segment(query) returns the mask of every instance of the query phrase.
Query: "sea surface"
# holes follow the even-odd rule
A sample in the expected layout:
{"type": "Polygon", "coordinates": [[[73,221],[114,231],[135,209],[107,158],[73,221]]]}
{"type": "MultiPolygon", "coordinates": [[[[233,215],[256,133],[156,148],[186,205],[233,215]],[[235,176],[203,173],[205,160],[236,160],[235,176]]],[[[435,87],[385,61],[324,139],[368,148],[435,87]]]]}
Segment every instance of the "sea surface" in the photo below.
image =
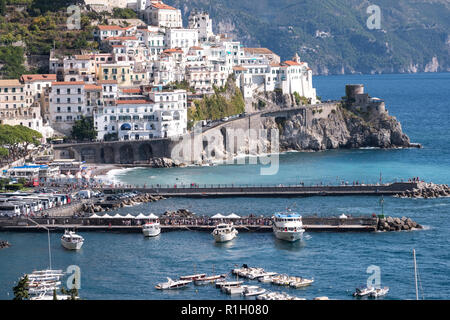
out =
{"type": "MultiPolygon", "coordinates": [[[[351,293],[373,275],[368,269],[378,268],[382,286],[390,286],[390,291],[386,299],[415,299],[414,271],[412,249],[416,249],[419,274],[420,299],[450,299],[450,198],[430,199],[402,199],[386,197],[384,203],[384,214],[394,216],[407,216],[425,226],[424,230],[390,233],[307,233],[304,241],[292,244],[276,240],[271,233],[241,233],[229,244],[216,245],[210,233],[194,232],[169,232],[152,239],[146,239],[140,234],[99,233],[87,232],[81,233],[86,240],[80,252],[67,252],[59,243],[60,234],[51,234],[52,266],[63,270],[72,265],[80,266],[81,282],[80,296],[85,299],[241,299],[225,295],[213,286],[197,287],[193,285],[184,289],[159,292],[153,286],[171,277],[201,272],[227,273],[237,265],[246,264],[285,274],[315,278],[314,285],[303,289],[287,289],[266,284],[261,285],[271,291],[286,291],[293,295],[306,298],[325,296],[334,299],[353,299],[351,293]]],[[[308,184],[324,183],[397,181],[414,177],[437,183],[450,184],[450,121],[449,102],[450,74],[337,76],[315,77],[314,84],[323,100],[340,98],[345,95],[345,84],[363,83],[370,96],[383,98],[391,115],[396,116],[413,142],[423,144],[423,149],[409,149],[389,150],[369,149],[329,151],[314,153],[293,152],[280,155],[278,174],[270,176],[260,176],[261,164],[229,165],[167,169],[137,169],[113,171],[107,178],[130,184],[295,184],[301,182],[308,184]]],[[[172,199],[120,209],[120,214],[156,213],[185,208],[200,214],[235,213],[242,215],[252,214],[269,216],[288,207],[304,215],[336,216],[341,214],[368,215],[381,212],[380,199],[376,197],[357,196],[349,197],[271,198],[172,199]]],[[[0,239],[7,240],[13,245],[9,248],[0,250],[0,299],[11,299],[13,286],[20,276],[35,269],[47,268],[49,264],[46,233],[22,233],[0,232],[0,239]]]]}

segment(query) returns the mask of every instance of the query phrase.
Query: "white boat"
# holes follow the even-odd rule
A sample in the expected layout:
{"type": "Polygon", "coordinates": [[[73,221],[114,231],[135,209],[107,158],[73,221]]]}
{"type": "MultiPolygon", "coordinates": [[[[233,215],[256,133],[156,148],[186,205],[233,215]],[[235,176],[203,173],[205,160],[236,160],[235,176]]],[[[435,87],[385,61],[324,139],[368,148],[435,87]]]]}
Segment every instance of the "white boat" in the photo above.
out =
{"type": "Polygon", "coordinates": [[[206,276],[201,278],[195,279],[194,280],[194,284],[197,285],[202,285],[206,284],[213,283],[217,282],[219,280],[224,279],[228,276],[226,275],[214,275],[212,276],[206,276]]]}
{"type": "Polygon", "coordinates": [[[295,288],[300,288],[305,287],[311,285],[314,281],[314,279],[306,279],[301,277],[297,277],[289,283],[290,287],[295,288]]]}
{"type": "Polygon", "coordinates": [[[379,297],[384,296],[389,292],[389,287],[385,287],[383,288],[378,288],[370,294],[370,296],[375,298],[379,297]]]}
{"type": "Polygon", "coordinates": [[[289,212],[287,213],[278,213],[273,216],[273,230],[274,234],[277,239],[283,240],[291,242],[294,242],[301,239],[304,232],[302,221],[302,217],[296,213],[289,212]]]}
{"type": "Polygon", "coordinates": [[[237,236],[238,232],[233,226],[232,224],[218,224],[212,233],[216,242],[226,242],[232,240],[237,236]]]}
{"type": "Polygon", "coordinates": [[[226,287],[239,286],[244,282],[242,281],[217,281],[216,283],[216,287],[219,288],[226,287]]]}
{"type": "MultiPolygon", "coordinates": [[[[31,297],[30,300],[54,300],[53,292],[49,293],[50,292],[44,292],[39,295],[34,297],[31,297]]],[[[70,300],[71,298],[71,296],[67,295],[56,295],[56,300],[70,300]]],[[[74,298],[77,299],[79,298],[74,298]]]]}
{"type": "Polygon", "coordinates": [[[272,283],[273,276],[265,276],[258,278],[258,281],[264,283],[272,283]]]}
{"type": "Polygon", "coordinates": [[[357,297],[361,297],[371,295],[375,290],[375,288],[370,286],[368,287],[364,287],[356,288],[356,290],[353,295],[353,296],[357,297]]]}
{"type": "Polygon", "coordinates": [[[177,280],[175,281],[168,277],[167,278],[168,281],[164,283],[160,283],[155,286],[155,288],[159,290],[174,289],[184,287],[188,285],[188,284],[192,282],[192,280],[177,280]]]}
{"type": "Polygon", "coordinates": [[[54,274],[64,275],[63,270],[56,270],[49,269],[45,270],[37,270],[32,272],[31,274],[34,275],[56,275],[54,274]]]}
{"type": "Polygon", "coordinates": [[[184,276],[180,276],[180,280],[192,280],[192,281],[206,277],[206,274],[204,273],[200,273],[202,274],[196,274],[184,276]]]}
{"type": "Polygon", "coordinates": [[[80,250],[84,242],[84,238],[79,235],[78,236],[75,232],[66,230],[64,234],[61,238],[61,243],[63,247],[69,250],[80,250]]]}
{"type": "Polygon", "coordinates": [[[142,230],[145,237],[153,237],[158,236],[161,232],[160,222],[159,221],[157,217],[153,215],[151,215],[149,221],[145,224],[143,225],[142,230]],[[155,217],[157,218],[152,218],[155,217]]]}
{"type": "Polygon", "coordinates": [[[45,292],[52,292],[59,289],[59,286],[42,286],[44,287],[29,288],[28,290],[29,294],[37,294],[45,292]]]}
{"type": "Polygon", "coordinates": [[[247,297],[250,296],[257,296],[265,293],[266,291],[266,289],[255,286],[250,286],[245,288],[243,293],[242,294],[242,295],[247,297]]]}

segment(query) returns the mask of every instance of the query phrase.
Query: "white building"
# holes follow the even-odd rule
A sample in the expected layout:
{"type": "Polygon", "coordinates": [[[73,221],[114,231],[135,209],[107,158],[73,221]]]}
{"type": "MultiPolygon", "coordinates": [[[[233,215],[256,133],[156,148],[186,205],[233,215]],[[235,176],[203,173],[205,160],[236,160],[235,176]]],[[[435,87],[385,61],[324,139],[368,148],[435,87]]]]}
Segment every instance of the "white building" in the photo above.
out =
{"type": "Polygon", "coordinates": [[[209,14],[206,12],[201,12],[193,11],[190,15],[188,24],[188,28],[190,29],[194,29],[198,31],[198,38],[201,42],[205,42],[209,40],[210,38],[214,36],[213,30],[212,27],[212,19],[210,19],[209,14]]]}
{"type": "Polygon", "coordinates": [[[136,96],[125,100],[121,99],[117,100],[115,106],[105,106],[98,109],[98,112],[94,113],[94,123],[98,132],[98,139],[103,140],[108,135],[116,135],[119,140],[142,140],[156,138],[169,137],[181,135],[187,133],[187,95],[185,90],[163,91],[153,89],[154,91],[147,92],[141,97],[136,96]]]}
{"type": "Polygon", "coordinates": [[[165,41],[166,47],[171,49],[176,48],[181,48],[186,54],[190,47],[199,46],[199,39],[198,41],[199,35],[196,29],[171,29],[166,29],[165,36],[165,41]]]}
{"type": "Polygon", "coordinates": [[[144,15],[146,22],[150,25],[166,28],[183,28],[181,10],[172,7],[165,4],[160,0],[150,0],[147,4],[144,15]]]}

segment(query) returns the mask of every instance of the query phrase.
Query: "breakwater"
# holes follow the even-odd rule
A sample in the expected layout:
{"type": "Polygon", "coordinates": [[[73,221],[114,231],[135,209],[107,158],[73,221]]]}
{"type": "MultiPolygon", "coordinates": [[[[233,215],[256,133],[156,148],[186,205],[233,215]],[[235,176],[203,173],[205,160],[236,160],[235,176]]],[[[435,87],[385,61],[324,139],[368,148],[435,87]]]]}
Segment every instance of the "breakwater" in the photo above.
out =
{"type": "Polygon", "coordinates": [[[379,196],[383,195],[390,196],[398,195],[411,190],[418,188],[418,182],[397,182],[393,183],[381,184],[336,185],[321,185],[311,186],[295,185],[257,186],[248,185],[242,186],[213,184],[200,186],[196,185],[181,185],[165,186],[161,185],[143,186],[113,187],[105,187],[101,189],[105,194],[124,193],[124,192],[137,191],[149,194],[154,196],[157,195],[165,197],[264,197],[317,196],[339,196],[372,195],[379,196]]]}
{"type": "MultiPolygon", "coordinates": [[[[132,219],[124,217],[93,218],[59,217],[53,218],[38,218],[32,219],[40,225],[39,226],[25,218],[0,219],[0,231],[26,231],[35,232],[46,231],[43,227],[47,228],[54,232],[62,232],[66,229],[75,229],[79,231],[112,232],[121,232],[138,233],[142,232],[142,225],[147,219],[132,219]]],[[[328,217],[306,216],[302,219],[305,230],[309,232],[364,232],[387,231],[396,231],[422,229],[421,225],[405,217],[401,218],[380,218],[375,216],[345,217],[328,217]]],[[[219,221],[232,221],[236,229],[242,232],[272,232],[272,222],[270,217],[258,217],[252,216],[235,219],[224,219],[220,220],[214,219],[208,216],[190,217],[185,217],[165,215],[160,217],[161,228],[163,232],[176,231],[201,231],[212,232],[219,221]]]]}

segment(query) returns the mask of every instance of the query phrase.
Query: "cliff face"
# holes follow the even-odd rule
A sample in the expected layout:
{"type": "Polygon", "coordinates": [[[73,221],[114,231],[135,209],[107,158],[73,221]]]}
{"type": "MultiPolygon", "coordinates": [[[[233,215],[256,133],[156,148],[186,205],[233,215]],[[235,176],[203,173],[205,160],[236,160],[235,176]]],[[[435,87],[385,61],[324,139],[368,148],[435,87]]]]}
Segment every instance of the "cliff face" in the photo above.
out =
{"type": "Polygon", "coordinates": [[[277,127],[280,131],[280,147],[281,151],[291,150],[306,151],[315,151],[342,148],[351,148],[372,147],[387,148],[410,147],[411,143],[407,135],[403,133],[400,123],[393,117],[385,113],[377,115],[359,115],[337,105],[326,117],[314,117],[311,121],[310,125],[304,127],[305,120],[303,115],[299,114],[285,120],[277,120],[277,118],[269,118],[263,121],[263,127],[268,129],[277,127]]]}

